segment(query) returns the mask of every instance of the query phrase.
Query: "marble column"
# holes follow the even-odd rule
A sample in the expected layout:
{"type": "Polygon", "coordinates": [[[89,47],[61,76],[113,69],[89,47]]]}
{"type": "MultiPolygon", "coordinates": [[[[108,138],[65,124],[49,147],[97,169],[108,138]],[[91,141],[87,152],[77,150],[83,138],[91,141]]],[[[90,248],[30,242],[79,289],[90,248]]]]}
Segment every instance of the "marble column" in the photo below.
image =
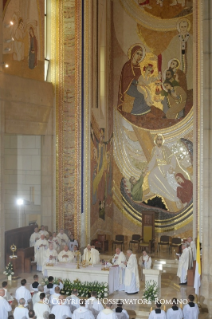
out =
{"type": "Polygon", "coordinates": [[[203,248],[202,272],[201,295],[205,297],[204,303],[207,304],[209,312],[209,318],[212,318],[212,253],[211,255],[212,247],[212,213],[211,209],[212,205],[212,198],[211,194],[212,188],[212,101],[212,54],[212,40],[211,36],[212,26],[212,4],[211,0],[204,0],[203,3],[204,8],[203,21],[203,102],[202,106],[203,110],[202,134],[203,150],[203,164],[202,168],[203,174],[203,216],[202,220],[203,234],[202,240],[203,248]]]}

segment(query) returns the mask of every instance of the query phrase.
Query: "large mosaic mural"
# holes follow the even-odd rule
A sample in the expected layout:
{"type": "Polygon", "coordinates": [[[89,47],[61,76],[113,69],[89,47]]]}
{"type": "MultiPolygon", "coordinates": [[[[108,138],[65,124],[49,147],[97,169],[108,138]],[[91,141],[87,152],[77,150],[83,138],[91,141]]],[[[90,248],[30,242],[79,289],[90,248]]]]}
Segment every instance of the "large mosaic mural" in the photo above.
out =
{"type": "MultiPolygon", "coordinates": [[[[114,90],[113,94],[114,118],[114,201],[129,218],[140,224],[142,219],[142,211],[155,210],[158,224],[158,231],[162,229],[163,221],[171,220],[168,226],[177,229],[192,220],[193,187],[193,54],[194,50],[193,29],[193,1],[162,1],[120,0],[113,3],[113,54],[114,90]]],[[[164,231],[167,225],[165,221],[164,231]]]]}

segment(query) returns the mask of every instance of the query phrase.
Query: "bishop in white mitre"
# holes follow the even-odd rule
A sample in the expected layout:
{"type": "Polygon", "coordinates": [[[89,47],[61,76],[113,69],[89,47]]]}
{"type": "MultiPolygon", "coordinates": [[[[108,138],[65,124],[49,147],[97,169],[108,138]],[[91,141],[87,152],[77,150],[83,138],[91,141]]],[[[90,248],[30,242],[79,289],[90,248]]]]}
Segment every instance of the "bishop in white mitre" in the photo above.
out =
{"type": "Polygon", "coordinates": [[[198,319],[199,315],[199,309],[197,304],[195,303],[194,302],[194,297],[193,295],[189,295],[188,298],[188,304],[184,306],[183,311],[183,318],[186,319],[198,319]]]}
{"type": "Polygon", "coordinates": [[[99,251],[92,247],[88,243],[87,248],[84,249],[84,253],[82,257],[82,260],[84,260],[88,263],[93,265],[94,264],[100,263],[99,262],[100,260],[99,255],[99,251]]]}
{"type": "Polygon", "coordinates": [[[124,284],[125,268],[126,268],[125,264],[126,260],[126,256],[124,254],[120,249],[121,248],[117,247],[115,253],[115,254],[112,260],[113,265],[118,265],[119,267],[119,290],[124,290],[124,284]]]}
{"type": "Polygon", "coordinates": [[[183,244],[182,247],[182,254],[179,258],[179,261],[177,275],[180,279],[180,285],[186,285],[187,283],[187,278],[186,280],[187,274],[187,272],[189,264],[189,251],[186,246],[186,244],[183,244]]]}
{"type": "Polygon", "coordinates": [[[41,237],[36,243],[34,248],[35,250],[35,260],[37,263],[37,269],[38,271],[42,271],[42,268],[44,261],[45,252],[48,248],[48,241],[46,240],[44,235],[41,235],[41,237]]]}
{"type": "Polygon", "coordinates": [[[46,239],[47,238],[49,237],[49,235],[48,230],[47,232],[44,225],[41,225],[41,227],[40,232],[39,230],[40,235],[44,235],[46,239]]]}
{"type": "Polygon", "coordinates": [[[57,236],[59,239],[60,237],[61,243],[61,247],[59,248],[63,249],[64,246],[69,244],[69,239],[67,235],[65,234],[63,229],[60,229],[60,231],[57,236]]]}
{"type": "Polygon", "coordinates": [[[41,235],[38,230],[38,228],[37,226],[34,230],[34,232],[30,237],[30,247],[36,246],[35,245],[36,241],[39,240],[41,235]]]}
{"type": "Polygon", "coordinates": [[[151,269],[151,265],[152,263],[151,256],[150,258],[145,250],[142,253],[142,255],[139,259],[139,264],[141,268],[141,280],[145,279],[144,278],[143,271],[143,269],[151,269]]]}
{"type": "Polygon", "coordinates": [[[106,304],[106,308],[104,309],[98,314],[97,319],[117,319],[116,313],[113,311],[112,311],[111,307],[112,309],[112,304],[108,303],[106,304]]]}
{"type": "Polygon", "coordinates": [[[139,275],[138,270],[138,266],[136,257],[135,253],[134,255],[131,250],[128,250],[127,253],[127,257],[129,258],[126,264],[125,275],[124,283],[125,285],[125,292],[129,294],[134,294],[138,292],[140,287],[139,275]]]}
{"type": "Polygon", "coordinates": [[[75,310],[74,311],[72,317],[72,319],[95,319],[94,315],[93,314],[90,310],[85,307],[85,301],[86,300],[82,299],[80,301],[80,307],[75,310]]]}
{"type": "Polygon", "coordinates": [[[54,243],[50,243],[49,246],[49,247],[44,253],[44,263],[52,263],[52,264],[56,262],[57,260],[57,255],[58,257],[57,251],[54,249],[53,244],[54,243]]]}
{"type": "Polygon", "coordinates": [[[189,236],[188,241],[189,243],[192,251],[192,255],[193,261],[196,261],[196,245],[192,238],[190,237],[189,236]]]}
{"type": "Polygon", "coordinates": [[[58,260],[61,262],[71,262],[75,259],[74,258],[73,252],[72,252],[69,250],[67,245],[65,245],[63,250],[58,254],[58,260]]]}
{"type": "Polygon", "coordinates": [[[60,250],[61,244],[61,239],[58,237],[57,236],[56,232],[53,232],[52,242],[53,241],[55,243],[57,252],[59,253],[61,249],[60,250]]]}

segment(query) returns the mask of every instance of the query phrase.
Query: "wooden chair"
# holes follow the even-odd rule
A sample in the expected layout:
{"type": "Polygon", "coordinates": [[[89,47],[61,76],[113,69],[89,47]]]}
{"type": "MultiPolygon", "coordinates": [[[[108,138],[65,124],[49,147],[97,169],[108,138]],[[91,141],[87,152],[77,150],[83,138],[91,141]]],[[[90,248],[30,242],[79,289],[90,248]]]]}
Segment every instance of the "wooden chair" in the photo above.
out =
{"type": "Polygon", "coordinates": [[[155,229],[154,225],[155,213],[152,211],[148,211],[146,212],[142,212],[142,238],[141,236],[139,247],[141,250],[146,249],[151,253],[154,248],[154,239],[155,229]]]}
{"type": "Polygon", "coordinates": [[[116,245],[121,245],[121,251],[122,249],[122,244],[124,248],[124,235],[116,235],[115,237],[115,241],[114,239],[112,243],[112,248],[113,250],[113,246],[116,245]]]}
{"type": "Polygon", "coordinates": [[[172,239],[169,249],[171,253],[172,251],[172,247],[178,248],[178,253],[182,252],[181,251],[181,247],[182,241],[181,243],[181,238],[172,238],[172,239]]]}
{"type": "Polygon", "coordinates": [[[170,238],[171,237],[164,235],[163,234],[160,238],[160,242],[158,242],[157,250],[159,251],[160,249],[161,244],[163,246],[168,246],[168,250],[169,250],[170,242],[169,244],[170,238]]]}
{"type": "Polygon", "coordinates": [[[141,240],[141,235],[137,234],[133,234],[132,237],[132,238],[129,243],[129,247],[131,250],[131,247],[134,243],[134,245],[137,244],[138,244],[139,247],[140,238],[141,240]]]}

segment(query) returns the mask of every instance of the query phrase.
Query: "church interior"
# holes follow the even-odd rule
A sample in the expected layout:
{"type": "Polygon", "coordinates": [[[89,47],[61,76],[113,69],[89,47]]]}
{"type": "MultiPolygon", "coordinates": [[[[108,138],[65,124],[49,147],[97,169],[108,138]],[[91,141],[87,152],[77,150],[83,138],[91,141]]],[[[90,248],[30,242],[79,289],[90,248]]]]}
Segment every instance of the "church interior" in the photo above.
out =
{"type": "MultiPolygon", "coordinates": [[[[123,307],[128,313],[128,317],[111,317],[108,309],[108,318],[149,318],[151,311],[155,311],[155,303],[149,296],[147,304],[139,304],[147,291],[148,284],[156,283],[157,295],[162,302],[158,313],[167,313],[172,304],[165,302],[177,297],[185,319],[190,318],[212,319],[212,256],[211,252],[212,228],[210,187],[212,182],[211,113],[210,109],[211,97],[212,63],[211,52],[212,4],[210,0],[0,0],[0,13],[2,21],[0,32],[0,253],[0,285],[7,280],[7,288],[11,295],[9,315],[13,316],[19,303],[16,292],[23,278],[27,280],[27,289],[32,293],[33,276],[38,274],[40,286],[50,276],[64,281],[69,280],[69,290],[62,288],[61,295],[71,295],[71,286],[78,289],[78,297],[84,299],[90,297],[91,291],[106,281],[105,293],[99,294],[103,300],[124,300],[123,307]],[[194,302],[197,316],[189,317],[184,312],[184,305],[194,302]],[[79,294],[79,290],[87,281],[91,281],[87,294],[79,294]],[[118,263],[120,251],[125,258],[118,263]],[[8,274],[8,265],[13,269],[8,274]],[[187,296],[195,296],[193,301],[187,296]]],[[[102,319],[101,314],[93,313],[94,318],[102,319]]],[[[104,308],[116,306],[103,303],[104,308]]]]}

